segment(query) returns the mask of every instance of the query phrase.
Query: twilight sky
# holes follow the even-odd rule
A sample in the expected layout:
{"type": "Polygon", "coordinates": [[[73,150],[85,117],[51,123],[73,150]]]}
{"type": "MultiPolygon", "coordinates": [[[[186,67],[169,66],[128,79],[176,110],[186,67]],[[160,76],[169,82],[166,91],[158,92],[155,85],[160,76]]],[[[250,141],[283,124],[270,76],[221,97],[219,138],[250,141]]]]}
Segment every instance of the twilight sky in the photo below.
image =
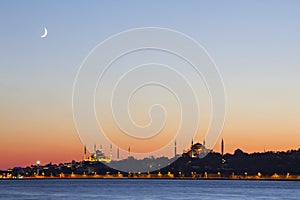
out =
{"type": "MultiPolygon", "coordinates": [[[[87,1],[42,1],[30,1],[0,1],[0,8],[0,111],[0,169],[19,165],[23,166],[32,164],[39,160],[44,164],[51,161],[55,163],[82,159],[82,144],[76,131],[72,114],[72,89],[77,71],[86,56],[97,44],[114,34],[133,28],[146,27],[161,27],[177,30],[190,36],[204,46],[218,67],[225,84],[227,99],[227,114],[223,131],[219,141],[224,138],[226,152],[233,152],[237,147],[247,152],[270,150],[284,150],[300,148],[300,55],[300,1],[250,1],[246,2],[232,1],[191,1],[187,2],[179,1],[127,1],[87,1]],[[48,35],[45,39],[40,38],[46,26],[48,30],[48,35]]],[[[149,104],[138,101],[143,95],[135,97],[141,109],[149,104]]],[[[196,141],[203,140],[203,133],[195,137],[196,141]]],[[[136,120],[143,125],[143,118],[136,115],[136,120]]],[[[181,146],[178,140],[179,152],[188,146],[181,146]]],[[[213,150],[220,151],[219,142],[213,150]]],[[[155,91],[166,99],[161,92],[155,91]]],[[[170,156],[174,153],[170,150],[170,156]]]]}

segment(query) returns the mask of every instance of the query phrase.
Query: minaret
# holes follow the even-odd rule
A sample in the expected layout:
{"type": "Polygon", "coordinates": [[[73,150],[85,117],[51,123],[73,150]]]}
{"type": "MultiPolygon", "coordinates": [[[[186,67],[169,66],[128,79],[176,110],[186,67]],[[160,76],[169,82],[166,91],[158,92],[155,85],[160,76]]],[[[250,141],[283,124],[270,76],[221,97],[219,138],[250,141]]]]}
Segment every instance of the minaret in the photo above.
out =
{"type": "Polygon", "coordinates": [[[110,146],[110,160],[112,160],[112,143],[110,146]]]}
{"type": "Polygon", "coordinates": [[[205,148],[205,138],[203,141],[203,145],[205,148]]]}
{"type": "Polygon", "coordinates": [[[94,153],[96,153],[96,144],[94,144],[94,153]]]}
{"type": "Polygon", "coordinates": [[[193,143],[193,139],[192,137],[191,146],[191,156],[193,159],[194,155],[194,150],[193,143]]]}
{"type": "Polygon", "coordinates": [[[103,150],[102,143],[100,146],[100,150],[102,153],[103,150]]]}
{"type": "Polygon", "coordinates": [[[84,144],[84,162],[87,158],[86,153],[86,144],[84,144]]]}
{"type": "Polygon", "coordinates": [[[177,146],[176,141],[175,139],[174,146],[174,157],[176,157],[177,153],[177,146]]]}
{"type": "Polygon", "coordinates": [[[221,146],[221,153],[223,159],[224,151],[224,141],[222,137],[221,146]]]}
{"type": "Polygon", "coordinates": [[[128,157],[132,156],[131,155],[131,150],[129,145],[128,152],[128,157]]]}
{"type": "Polygon", "coordinates": [[[119,146],[117,149],[117,158],[119,161],[120,157],[119,146]]]}
{"type": "Polygon", "coordinates": [[[223,165],[226,161],[224,158],[224,141],[222,137],[221,146],[221,161],[223,165]]]}

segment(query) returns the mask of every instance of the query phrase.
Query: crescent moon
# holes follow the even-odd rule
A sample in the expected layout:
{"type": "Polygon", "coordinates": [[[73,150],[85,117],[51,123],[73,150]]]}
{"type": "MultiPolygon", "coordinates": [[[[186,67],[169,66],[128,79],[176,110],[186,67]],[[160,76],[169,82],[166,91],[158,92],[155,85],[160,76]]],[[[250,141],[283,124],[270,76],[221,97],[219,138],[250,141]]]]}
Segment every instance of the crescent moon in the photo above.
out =
{"type": "Polygon", "coordinates": [[[46,28],[44,28],[44,34],[41,36],[39,37],[44,38],[48,35],[48,32],[46,28]]]}

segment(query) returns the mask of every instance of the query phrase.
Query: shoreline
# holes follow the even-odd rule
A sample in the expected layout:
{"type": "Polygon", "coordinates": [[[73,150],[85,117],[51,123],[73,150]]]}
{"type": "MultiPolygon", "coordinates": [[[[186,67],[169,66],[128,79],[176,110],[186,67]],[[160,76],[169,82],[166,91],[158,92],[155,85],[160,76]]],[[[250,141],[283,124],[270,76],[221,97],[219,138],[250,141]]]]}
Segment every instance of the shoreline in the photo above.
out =
{"type": "Polygon", "coordinates": [[[25,177],[15,178],[17,177],[9,178],[1,178],[0,180],[52,180],[65,180],[69,179],[73,180],[86,179],[92,180],[93,179],[106,179],[127,180],[134,180],[138,179],[145,180],[209,180],[221,180],[219,181],[226,180],[247,181],[300,181],[300,176],[296,177],[284,178],[261,177],[260,178],[254,177],[238,177],[234,178],[228,177],[205,177],[207,178],[201,177],[151,177],[147,177],[143,176],[139,177],[130,177],[124,176],[126,177],[106,176],[101,176],[99,175],[95,177],[96,176],[90,176],[88,175],[78,176],[79,175],[72,177],[55,177],[57,176],[49,177],[40,176],[34,177],[25,177]]]}

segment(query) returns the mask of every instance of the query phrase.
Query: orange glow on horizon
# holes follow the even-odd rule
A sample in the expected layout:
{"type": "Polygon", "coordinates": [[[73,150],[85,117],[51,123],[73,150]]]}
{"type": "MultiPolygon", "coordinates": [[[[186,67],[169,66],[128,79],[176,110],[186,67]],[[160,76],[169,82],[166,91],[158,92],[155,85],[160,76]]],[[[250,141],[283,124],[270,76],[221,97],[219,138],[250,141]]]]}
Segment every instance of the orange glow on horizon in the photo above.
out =
{"type": "MultiPolygon", "coordinates": [[[[54,163],[67,162],[74,160],[81,161],[83,158],[83,146],[77,133],[71,116],[60,119],[53,117],[45,119],[39,119],[37,115],[33,117],[24,119],[20,115],[14,121],[9,118],[1,120],[7,122],[2,124],[2,134],[0,150],[1,154],[0,161],[0,169],[5,169],[17,166],[26,166],[34,164],[40,159],[42,165],[52,162],[54,163]]],[[[223,131],[213,150],[220,153],[220,143],[222,138],[224,138],[225,146],[225,153],[233,153],[238,147],[245,152],[282,151],[299,148],[300,135],[299,134],[300,126],[294,119],[284,120],[279,116],[271,118],[264,118],[250,119],[246,117],[238,117],[228,113],[223,131]]],[[[177,153],[181,154],[184,149],[189,147],[189,143],[186,147],[181,143],[179,138],[176,138],[177,142],[177,153]]],[[[174,155],[173,146],[173,141],[170,146],[164,153],[170,157],[174,155]]],[[[200,134],[194,138],[194,142],[203,142],[204,135],[200,134]]],[[[169,137],[162,137],[160,144],[165,144],[169,142],[169,137]]],[[[126,140],[123,139],[119,141],[123,143],[125,152],[129,146],[126,140]]],[[[168,130],[174,131],[173,126],[169,126],[168,130]]],[[[134,152],[136,147],[132,144],[131,148],[134,152]]],[[[144,150],[146,151],[152,150],[151,148],[144,150]]],[[[121,138],[114,138],[115,141],[121,138]]],[[[203,131],[206,127],[201,127],[203,131]]],[[[147,148],[141,146],[138,148],[147,148]]],[[[115,148],[114,150],[114,158],[115,156],[115,148]]]]}

